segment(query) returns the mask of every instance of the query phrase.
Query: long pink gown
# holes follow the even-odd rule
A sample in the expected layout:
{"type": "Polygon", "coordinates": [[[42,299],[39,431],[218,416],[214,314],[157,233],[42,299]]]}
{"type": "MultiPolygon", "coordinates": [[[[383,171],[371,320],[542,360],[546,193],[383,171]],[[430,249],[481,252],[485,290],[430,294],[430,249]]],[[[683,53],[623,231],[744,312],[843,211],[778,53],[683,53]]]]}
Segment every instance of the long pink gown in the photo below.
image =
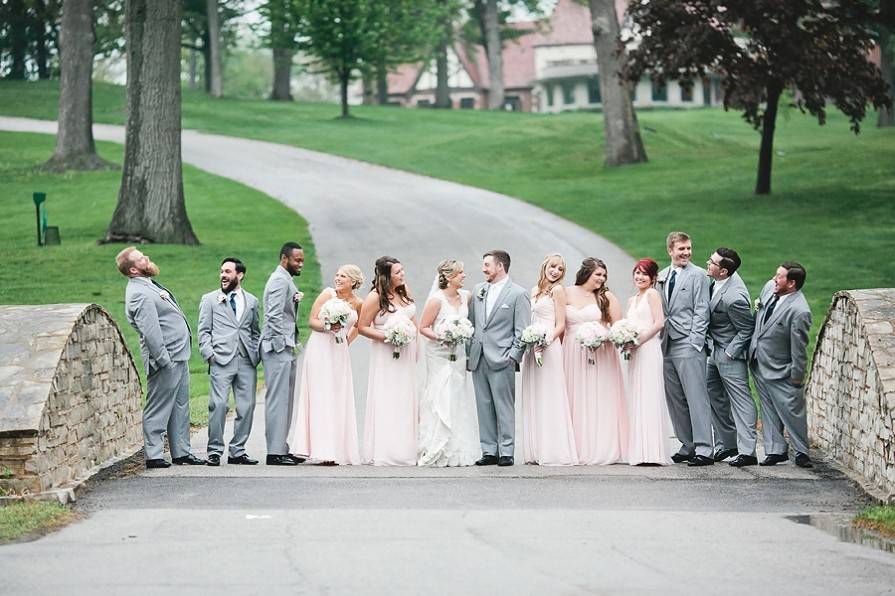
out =
{"type": "MultiPolygon", "coordinates": [[[[418,340],[402,347],[399,359],[393,358],[394,346],[374,340],[370,348],[370,362],[365,422],[363,454],[364,463],[380,466],[415,466],[417,462],[417,443],[418,405],[416,379],[416,357],[418,340]]],[[[397,307],[396,313],[377,314],[373,323],[374,328],[383,331],[390,318],[402,314],[409,318],[415,316],[415,304],[397,307]]]]}
{"type": "MultiPolygon", "coordinates": [[[[598,304],[590,304],[580,309],[567,304],[566,330],[563,341],[564,370],[579,463],[586,465],[605,465],[625,461],[628,441],[627,405],[624,394],[624,381],[618,351],[608,342],[593,352],[581,346],[576,337],[579,326],[586,322],[601,322],[601,312],[598,304]]],[[[608,332],[602,323],[603,333],[608,332]]]]}
{"type": "MultiPolygon", "coordinates": [[[[670,420],[665,397],[663,370],[663,358],[658,334],[632,351],[628,365],[628,382],[631,418],[628,451],[628,462],[632,465],[647,463],[666,465],[672,463],[668,439],[670,435],[670,420]]],[[[626,317],[640,328],[647,328],[653,325],[654,321],[647,298],[635,296],[630,303],[626,317]]]]}
{"type": "MultiPolygon", "coordinates": [[[[360,464],[356,422],[355,399],[347,336],[357,321],[357,313],[352,309],[348,322],[339,333],[343,341],[338,344],[333,333],[312,331],[306,345],[300,383],[296,391],[295,403],[288,441],[292,453],[315,460],[353,465],[360,464]]],[[[334,289],[327,288],[333,297],[337,297],[334,289]]]]}
{"type": "MultiPolygon", "coordinates": [[[[568,400],[566,394],[566,384],[563,368],[563,349],[560,341],[554,340],[543,351],[543,366],[537,367],[533,350],[527,350],[522,365],[522,402],[524,458],[526,463],[537,463],[543,465],[576,465],[578,461],[568,400]]],[[[555,326],[554,300],[548,296],[539,296],[532,304],[532,324],[542,325],[552,331],[555,326]]]]}

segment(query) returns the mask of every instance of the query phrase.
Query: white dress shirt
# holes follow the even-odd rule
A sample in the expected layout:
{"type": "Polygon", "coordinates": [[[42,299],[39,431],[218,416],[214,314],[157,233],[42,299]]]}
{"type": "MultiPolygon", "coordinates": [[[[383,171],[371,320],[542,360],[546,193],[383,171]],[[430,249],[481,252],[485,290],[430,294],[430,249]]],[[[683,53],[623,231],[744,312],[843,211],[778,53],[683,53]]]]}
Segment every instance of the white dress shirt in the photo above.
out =
{"type": "Polygon", "coordinates": [[[236,314],[236,320],[240,321],[244,312],[245,308],[245,299],[244,292],[241,287],[227,294],[227,298],[228,306],[229,307],[230,296],[235,294],[236,314]]]}
{"type": "Polygon", "coordinates": [[[509,279],[508,276],[497,282],[490,285],[486,299],[486,309],[485,311],[486,319],[490,317],[492,311],[496,305],[499,296],[509,279]]]}

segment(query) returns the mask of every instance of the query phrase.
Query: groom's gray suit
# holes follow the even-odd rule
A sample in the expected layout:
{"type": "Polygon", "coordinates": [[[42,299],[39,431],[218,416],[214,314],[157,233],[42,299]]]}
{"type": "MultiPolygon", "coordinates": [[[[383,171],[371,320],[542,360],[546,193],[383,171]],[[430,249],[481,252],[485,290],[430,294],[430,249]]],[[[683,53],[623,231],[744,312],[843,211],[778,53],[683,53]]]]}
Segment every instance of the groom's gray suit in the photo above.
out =
{"type": "Polygon", "coordinates": [[[260,354],[263,361],[266,387],[265,406],[267,455],[288,455],[287,435],[292,416],[294,387],[296,382],[297,363],[294,349],[297,344],[296,318],[299,306],[292,298],[298,291],[289,272],[283,267],[279,265],[269,277],[264,290],[264,321],[261,337],[260,354]]]}
{"type": "Polygon", "coordinates": [[[709,320],[709,278],[704,270],[688,262],[674,277],[674,288],[669,298],[669,286],[674,268],[668,267],[659,272],[658,283],[666,319],[662,337],[666,399],[676,436],[683,444],[680,453],[684,455],[699,455],[710,458],[714,457],[711,423],[711,408],[707,391],[705,374],[706,360],[704,350],[709,320]]]}
{"type": "Polygon", "coordinates": [[[189,429],[189,361],[191,353],[191,332],[187,321],[174,296],[162,285],[147,277],[131,277],[126,285],[125,302],[126,318],[140,336],[141,354],[147,376],[147,397],[143,412],[143,427],[145,459],[163,459],[164,435],[167,434],[171,454],[173,458],[190,456],[189,429]]]}
{"type": "Polygon", "coordinates": [[[257,367],[259,360],[259,340],[260,336],[258,300],[251,294],[241,289],[245,304],[239,321],[225,294],[220,289],[203,295],[199,309],[198,336],[200,353],[205,361],[209,362],[210,387],[209,392],[208,454],[222,455],[224,447],[224,428],[228,407],[228,396],[232,386],[236,408],[233,437],[229,445],[229,457],[237,458],[245,454],[245,446],[251,430],[256,397],[257,367]]]}
{"type": "Polygon", "coordinates": [[[480,433],[480,441],[483,455],[512,457],[514,453],[515,407],[515,370],[524,353],[524,346],[521,342],[522,331],[530,324],[531,318],[530,300],[526,291],[508,278],[490,312],[486,314],[486,297],[491,284],[481,283],[475,287],[469,306],[468,316],[475,328],[474,336],[467,348],[467,367],[472,373],[475,392],[480,433]]]}

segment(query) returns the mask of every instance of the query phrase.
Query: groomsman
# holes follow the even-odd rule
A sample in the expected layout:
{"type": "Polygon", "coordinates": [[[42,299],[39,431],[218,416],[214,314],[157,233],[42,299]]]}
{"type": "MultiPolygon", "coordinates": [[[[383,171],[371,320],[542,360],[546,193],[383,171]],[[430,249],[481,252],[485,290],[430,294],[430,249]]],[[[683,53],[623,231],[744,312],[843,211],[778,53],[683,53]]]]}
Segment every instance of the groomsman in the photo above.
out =
{"type": "Polygon", "coordinates": [[[189,361],[191,353],[191,333],[188,323],[173,294],[154,279],[159,273],[159,267],[135,247],[127,247],[116,256],[116,263],[120,272],[128,278],[125,295],[125,313],[128,321],[139,335],[142,358],[147,376],[147,395],[143,413],[144,452],[146,468],[168,468],[171,464],[164,459],[164,437],[167,433],[173,464],[204,465],[206,460],[195,457],[190,451],[189,422],[189,361]]]}
{"type": "Polygon", "coordinates": [[[716,443],[721,442],[721,447],[716,451],[714,459],[717,463],[733,456],[738,456],[729,463],[736,468],[758,464],[755,454],[757,411],[750,391],[746,355],[754,328],[750,297],[746,285],[736,271],[742,263],[737,251],[720,246],[707,260],[707,272],[713,281],[710,290],[710,318],[708,332],[709,355],[707,360],[706,381],[712,409],[712,421],[716,443]]]}
{"type": "Polygon", "coordinates": [[[788,261],[781,264],[774,277],[763,287],[755,317],[755,329],[749,349],[749,362],[760,399],[762,415],[762,437],[766,457],[760,465],[771,466],[788,460],[788,447],[783,434],[785,427],[796,452],[795,462],[799,467],[813,468],[809,455],[804,385],[807,363],[807,346],[812,313],[801,290],[806,278],[806,269],[798,262],[788,261]]]}
{"type": "Polygon", "coordinates": [[[305,460],[289,453],[287,435],[292,416],[293,398],[297,367],[295,351],[300,347],[296,322],[300,301],[302,297],[292,278],[299,276],[304,264],[304,251],[298,243],[288,241],[281,247],[279,264],[269,277],[263,295],[265,318],[261,334],[260,350],[264,368],[266,385],[265,414],[267,453],[266,465],[297,465],[305,460]]]}
{"type": "Polygon", "coordinates": [[[200,353],[209,365],[210,384],[209,389],[208,466],[219,466],[224,447],[224,428],[228,407],[228,397],[232,386],[236,407],[234,433],[229,446],[228,464],[256,465],[258,461],[249,457],[244,449],[251,430],[256,397],[257,367],[260,358],[258,346],[260,336],[258,300],[240,286],[247,269],[239,258],[229,257],[223,260],[220,267],[220,289],[206,294],[202,298],[199,310],[198,336],[200,353]]]}
{"type": "Polygon", "coordinates": [[[705,271],[691,263],[692,247],[690,237],[682,232],[671,232],[667,238],[667,249],[672,264],[659,272],[658,283],[666,319],[662,337],[666,399],[676,436],[682,443],[681,450],[671,457],[676,464],[687,461],[689,466],[706,466],[715,464],[711,423],[711,409],[706,384],[706,359],[703,352],[709,320],[709,280],[705,271]]]}

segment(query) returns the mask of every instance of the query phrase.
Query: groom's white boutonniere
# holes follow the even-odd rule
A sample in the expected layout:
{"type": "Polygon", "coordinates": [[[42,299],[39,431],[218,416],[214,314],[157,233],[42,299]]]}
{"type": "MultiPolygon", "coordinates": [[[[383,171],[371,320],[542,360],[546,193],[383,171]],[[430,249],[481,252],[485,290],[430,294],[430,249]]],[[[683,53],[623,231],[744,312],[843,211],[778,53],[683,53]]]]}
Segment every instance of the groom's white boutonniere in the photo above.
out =
{"type": "Polygon", "coordinates": [[[300,302],[303,298],[303,292],[299,291],[298,291],[294,294],[292,299],[294,303],[296,303],[300,302]]]}
{"type": "Polygon", "coordinates": [[[761,297],[759,297],[755,299],[754,304],[755,310],[759,310],[762,306],[762,304],[760,298],[761,297]]]}
{"type": "Polygon", "coordinates": [[[166,291],[163,290],[159,292],[160,299],[167,300],[170,298],[170,294],[166,291]]]}
{"type": "Polygon", "coordinates": [[[226,300],[226,295],[222,293],[218,295],[218,302],[221,303],[225,302],[226,300]]]}
{"type": "Polygon", "coordinates": [[[482,286],[477,293],[477,298],[480,300],[484,300],[487,294],[488,290],[487,286],[482,286]]]}

